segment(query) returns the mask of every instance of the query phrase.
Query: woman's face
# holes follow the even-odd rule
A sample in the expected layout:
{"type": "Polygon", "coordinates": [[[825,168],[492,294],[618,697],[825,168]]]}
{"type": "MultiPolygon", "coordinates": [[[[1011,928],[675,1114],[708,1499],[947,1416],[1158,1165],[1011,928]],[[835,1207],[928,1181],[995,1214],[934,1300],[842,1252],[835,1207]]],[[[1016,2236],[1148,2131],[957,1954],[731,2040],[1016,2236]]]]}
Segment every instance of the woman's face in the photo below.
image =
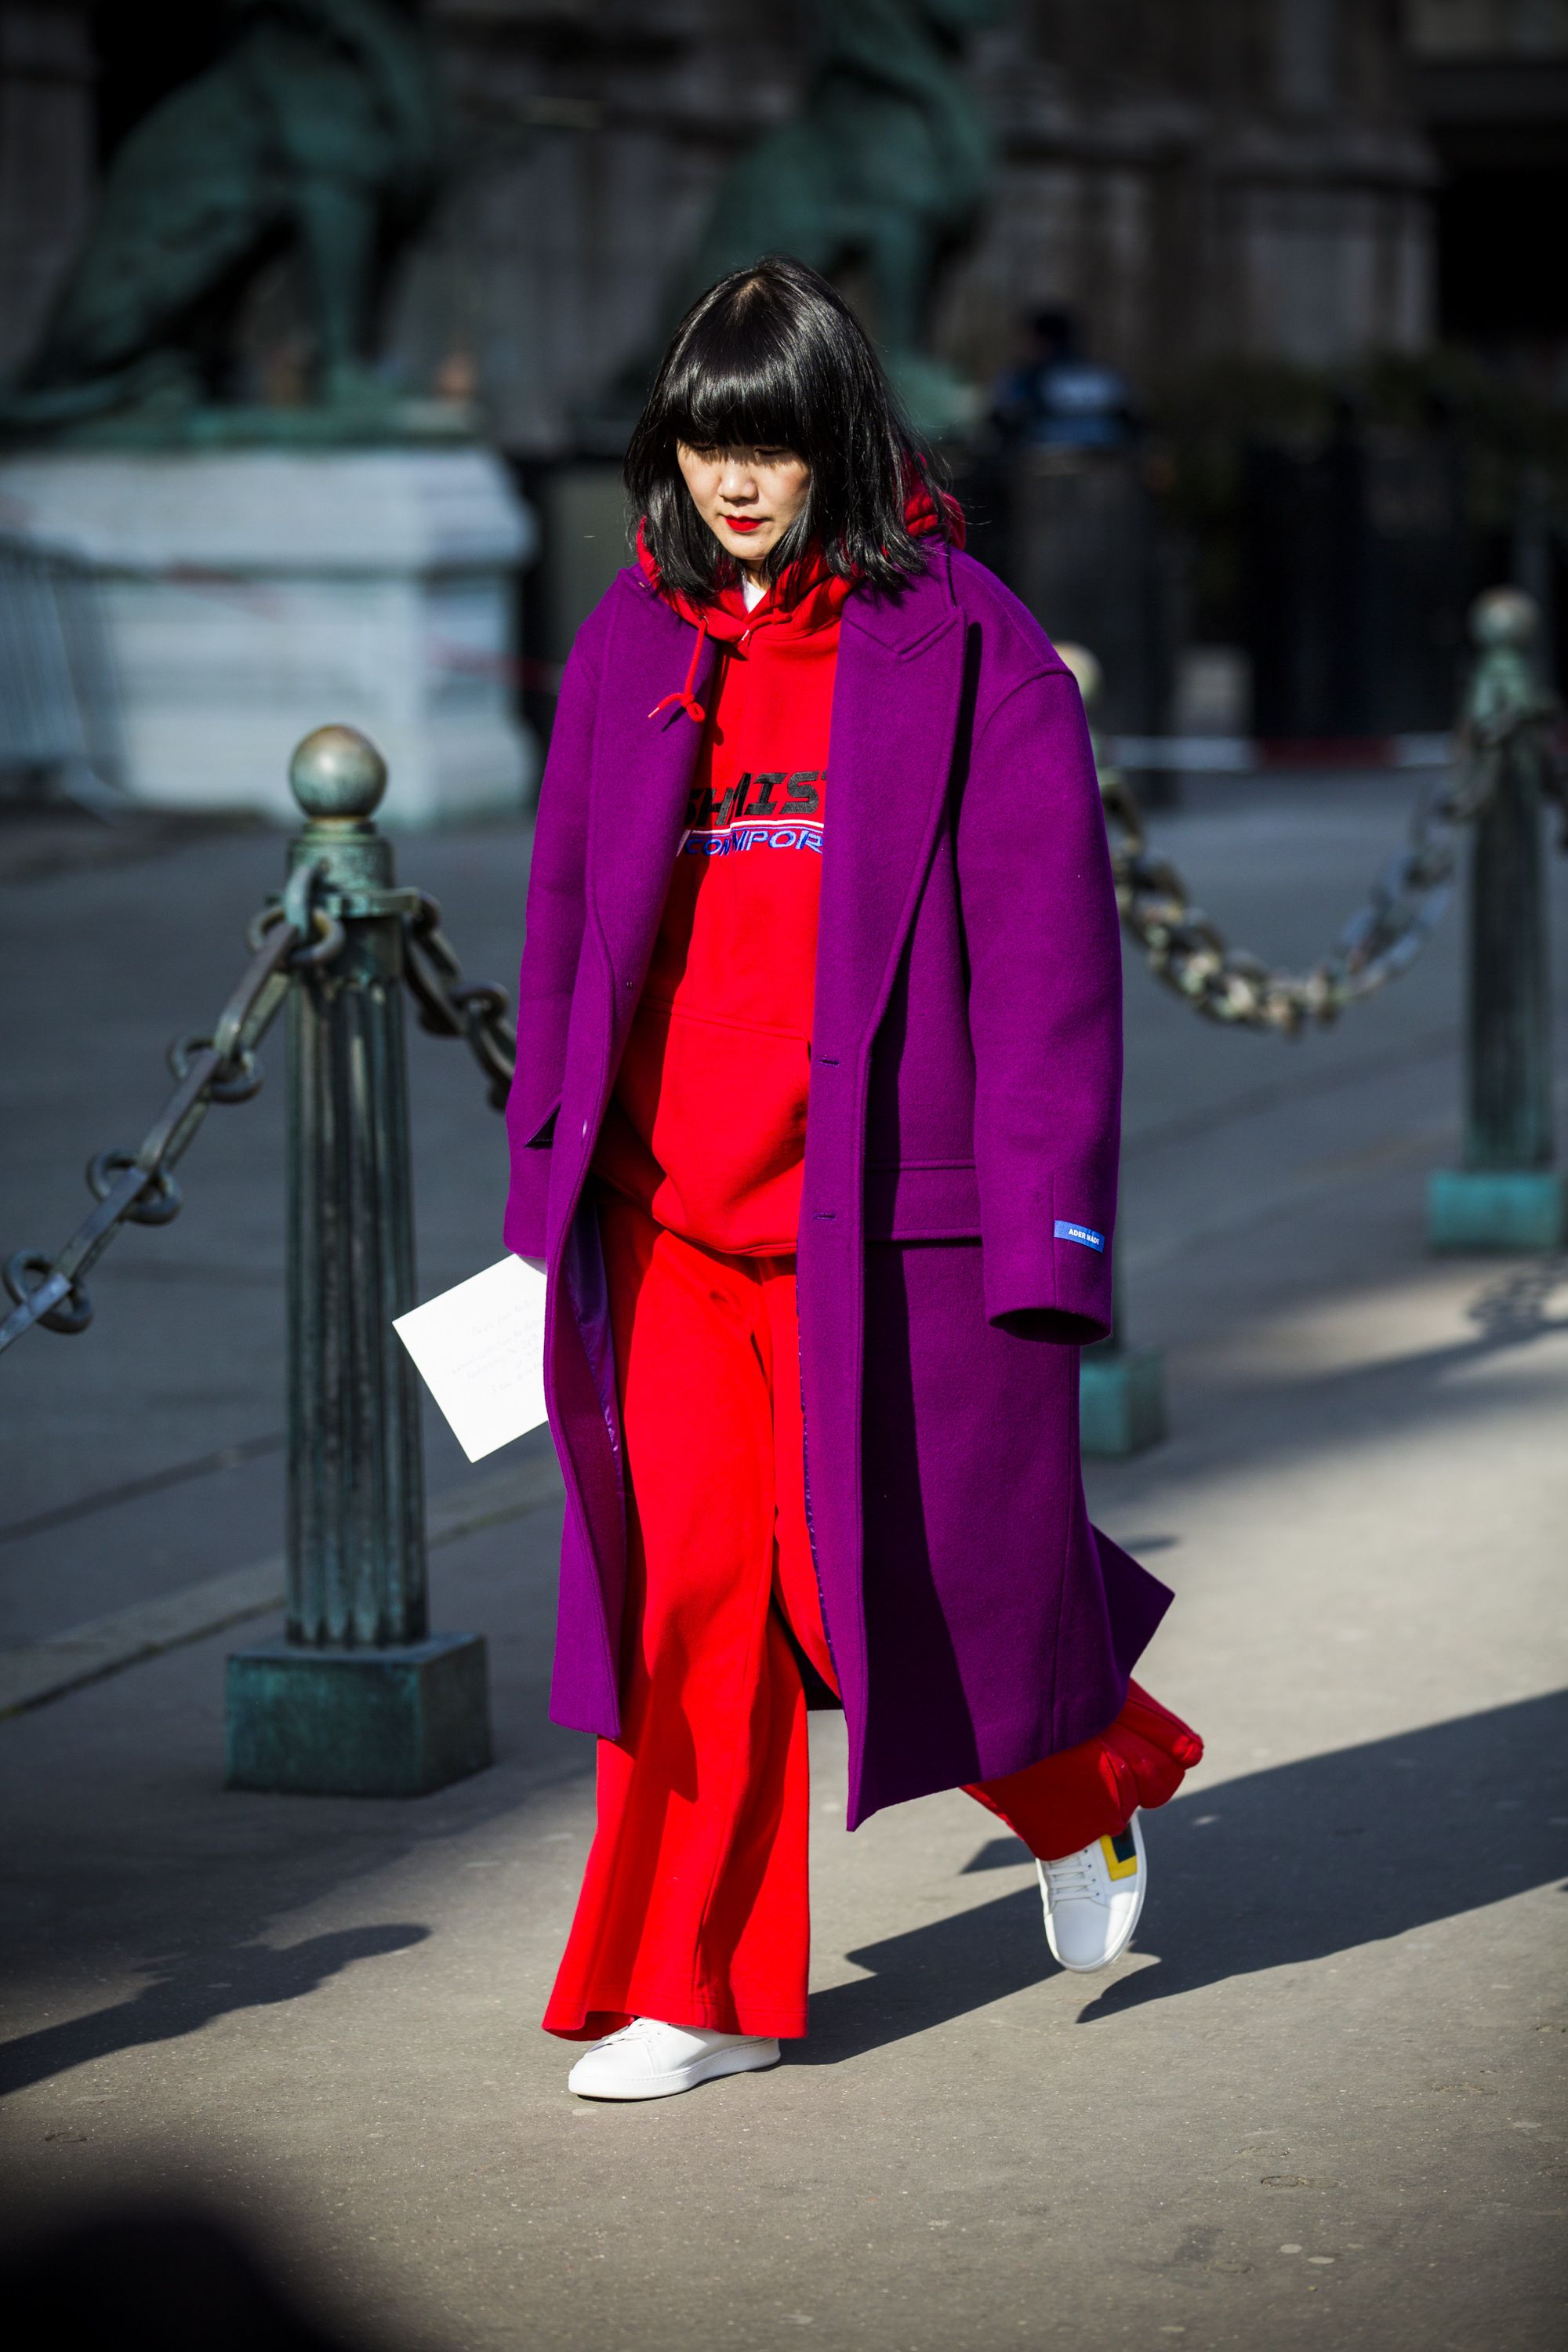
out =
{"type": "Polygon", "coordinates": [[[810,468],[803,458],[785,448],[696,448],[678,443],[678,459],[684,480],[701,518],[728,554],[747,566],[760,563],[781,541],[804,507],[810,482],[810,468]]]}

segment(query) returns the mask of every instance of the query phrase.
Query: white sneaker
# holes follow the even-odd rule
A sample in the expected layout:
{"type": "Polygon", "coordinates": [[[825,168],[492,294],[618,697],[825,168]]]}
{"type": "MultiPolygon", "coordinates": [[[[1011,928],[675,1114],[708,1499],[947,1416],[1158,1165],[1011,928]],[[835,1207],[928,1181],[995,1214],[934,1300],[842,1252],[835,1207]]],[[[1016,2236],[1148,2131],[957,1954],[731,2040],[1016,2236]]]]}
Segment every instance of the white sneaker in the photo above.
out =
{"type": "Polygon", "coordinates": [[[769,2068],[780,2062],[778,2040],[677,2027],[651,2019],[640,2018],[594,2045],[571,2069],[567,2088],[581,2097],[612,2100],[643,2100],[677,2095],[719,2076],[769,2068]]]}
{"type": "Polygon", "coordinates": [[[1142,1907],[1147,1878],[1146,1854],[1136,1812],[1122,1833],[1100,1839],[1063,1859],[1036,1863],[1043,1900],[1047,1937],[1052,1954],[1066,1970],[1089,1973],[1108,1966],[1128,1949],[1142,1907]]]}

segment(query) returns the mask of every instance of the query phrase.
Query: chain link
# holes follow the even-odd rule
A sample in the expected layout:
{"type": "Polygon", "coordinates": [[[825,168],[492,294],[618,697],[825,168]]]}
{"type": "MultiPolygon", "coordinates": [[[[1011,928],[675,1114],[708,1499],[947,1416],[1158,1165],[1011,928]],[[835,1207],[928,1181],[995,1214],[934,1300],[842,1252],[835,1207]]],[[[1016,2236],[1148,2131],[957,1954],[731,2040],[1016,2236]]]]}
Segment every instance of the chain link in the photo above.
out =
{"type": "Polygon", "coordinates": [[[1144,950],[1152,973],[1208,1019],[1293,1035],[1309,1023],[1331,1024],[1347,1005],[1368,996],[1404,971],[1419,953],[1447,905],[1458,866],[1459,837],[1492,799],[1506,758],[1533,757],[1542,790],[1564,807],[1563,849],[1568,850],[1568,795],[1546,737],[1556,706],[1542,698],[1462,724],[1454,772],[1416,804],[1409,841],[1373,884],[1366,901],[1346,923],[1330,954],[1304,973],[1274,969],[1247,950],[1230,947],[1215,924],[1194,901],[1175,866],[1148,851],[1142,811],[1119,770],[1106,769],[1100,778],[1119,904],[1124,927],[1144,950]]]}
{"type": "Polygon", "coordinates": [[[420,1026],[432,1034],[465,1038],[487,1082],[488,1099],[493,1108],[504,1109],[515,1066],[517,1051],[516,1025],[509,1018],[506,991],[489,982],[465,983],[458,957],[440,929],[441,910],[437,901],[421,892],[417,911],[405,921],[406,978],[417,1005],[420,1026]]]}
{"type": "Polygon", "coordinates": [[[59,1334],[86,1330],[94,1312],[83,1278],[124,1223],[163,1224],[177,1214],[183,1198],[171,1169],[187,1149],[211,1104],[245,1101],[260,1087],[262,1075],[255,1049],[287,994],[291,970],[329,961],[342,951],[345,936],[341,923],[314,900],[318,873],[310,866],[284,905],[265,908],[249,929],[250,961],[211,1032],[183,1034],[169,1047],[169,1066],[178,1084],[137,1150],[100,1150],[89,1164],[86,1180],[98,1205],[52,1260],[36,1251],[19,1250],[7,1258],[0,1274],[16,1307],[0,1325],[0,1352],[37,1323],[59,1334]]]}

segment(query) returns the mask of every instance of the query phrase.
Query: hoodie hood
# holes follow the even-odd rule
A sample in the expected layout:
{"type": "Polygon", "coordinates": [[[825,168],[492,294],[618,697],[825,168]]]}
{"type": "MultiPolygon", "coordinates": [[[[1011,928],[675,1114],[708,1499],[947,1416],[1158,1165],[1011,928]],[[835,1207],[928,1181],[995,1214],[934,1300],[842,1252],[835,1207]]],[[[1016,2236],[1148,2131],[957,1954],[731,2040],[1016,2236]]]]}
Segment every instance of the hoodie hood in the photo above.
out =
{"type": "MultiPolygon", "coordinates": [[[[765,596],[748,611],[742,593],[739,565],[729,565],[731,575],[712,602],[701,604],[666,585],[646,541],[645,518],[639,521],[637,537],[637,560],[647,582],[671,609],[696,627],[697,635],[684,684],[655,704],[650,719],[675,704],[700,726],[707,715],[692,691],[703,645],[709,636],[721,645],[737,645],[764,628],[802,635],[836,624],[860,575],[843,577],[831,572],[820,547],[814,547],[783,571],[765,596]]],[[[932,487],[922,474],[912,474],[905,505],[905,525],[916,538],[941,532],[953,545],[964,544],[964,520],[957,499],[932,487]]]]}

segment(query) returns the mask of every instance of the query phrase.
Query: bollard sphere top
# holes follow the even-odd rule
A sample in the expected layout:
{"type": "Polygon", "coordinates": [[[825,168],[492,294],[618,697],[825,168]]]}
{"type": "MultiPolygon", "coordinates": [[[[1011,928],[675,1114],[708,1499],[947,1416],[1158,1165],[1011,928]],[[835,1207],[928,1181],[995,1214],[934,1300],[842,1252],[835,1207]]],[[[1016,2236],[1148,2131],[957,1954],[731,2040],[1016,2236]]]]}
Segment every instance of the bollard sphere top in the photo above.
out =
{"type": "Polygon", "coordinates": [[[293,752],[289,769],[289,784],[300,807],[313,820],[368,818],[382,800],[387,782],[386,764],[374,744],[357,730],[335,723],[320,728],[305,737],[293,752]]]}
{"type": "Polygon", "coordinates": [[[1512,586],[1500,586],[1483,592],[1471,605],[1468,626],[1473,642],[1482,650],[1521,649],[1533,640],[1539,629],[1539,610],[1532,597],[1512,586]]]}

